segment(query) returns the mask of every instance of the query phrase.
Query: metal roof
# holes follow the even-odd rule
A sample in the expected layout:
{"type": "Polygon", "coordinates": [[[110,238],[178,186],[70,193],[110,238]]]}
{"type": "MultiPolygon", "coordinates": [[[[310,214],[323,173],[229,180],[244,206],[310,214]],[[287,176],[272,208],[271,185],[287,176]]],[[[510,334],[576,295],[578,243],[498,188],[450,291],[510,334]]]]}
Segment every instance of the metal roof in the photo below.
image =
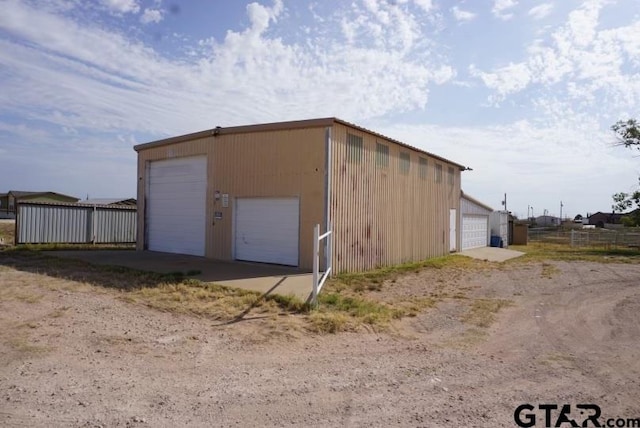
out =
{"type": "Polygon", "coordinates": [[[332,126],[336,123],[379,137],[404,147],[427,155],[431,157],[448,163],[457,166],[462,170],[469,169],[458,163],[410,145],[376,132],[346,121],[333,117],[327,118],[322,118],[303,120],[279,122],[260,124],[226,127],[216,127],[211,129],[154,141],[134,146],[134,151],[139,151],[161,146],[184,142],[206,137],[231,134],[268,131],[332,126]]]}
{"type": "Polygon", "coordinates": [[[136,199],[130,198],[94,198],[90,199],[79,201],[79,203],[84,204],[109,205],[136,205],[136,199]]]}
{"type": "MultiPolygon", "coordinates": [[[[78,202],[65,202],[35,201],[28,201],[18,201],[18,205],[25,205],[50,206],[73,207],[79,207],[94,208],[99,204],[86,204],[82,201],[78,202]]],[[[134,205],[100,205],[99,209],[118,210],[136,210],[138,206],[134,205]]]]}
{"type": "Polygon", "coordinates": [[[72,196],[59,193],[50,191],[19,191],[11,190],[5,195],[11,195],[16,198],[20,198],[28,196],[47,195],[55,195],[63,197],[70,199],[79,200],[79,198],[72,196]]]}

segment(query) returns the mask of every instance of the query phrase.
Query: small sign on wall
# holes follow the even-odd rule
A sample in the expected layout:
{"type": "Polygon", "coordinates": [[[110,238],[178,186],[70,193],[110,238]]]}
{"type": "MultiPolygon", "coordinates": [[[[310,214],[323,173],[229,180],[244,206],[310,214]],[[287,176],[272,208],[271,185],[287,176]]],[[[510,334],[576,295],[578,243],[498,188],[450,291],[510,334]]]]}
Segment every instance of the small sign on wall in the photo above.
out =
{"type": "Polygon", "coordinates": [[[226,207],[225,208],[229,206],[229,195],[227,194],[223,194],[222,197],[222,207],[226,207]]]}
{"type": "Polygon", "coordinates": [[[214,219],[219,220],[221,220],[223,215],[222,216],[222,212],[218,211],[215,211],[214,214],[214,219]]]}

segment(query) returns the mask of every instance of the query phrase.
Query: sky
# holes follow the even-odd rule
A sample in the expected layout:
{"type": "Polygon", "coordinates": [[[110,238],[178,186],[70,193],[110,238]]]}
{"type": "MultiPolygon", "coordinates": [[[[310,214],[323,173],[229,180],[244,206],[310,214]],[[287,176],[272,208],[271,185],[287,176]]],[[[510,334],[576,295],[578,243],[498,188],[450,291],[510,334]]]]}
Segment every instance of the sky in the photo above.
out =
{"type": "Polygon", "coordinates": [[[506,193],[508,209],[520,217],[544,214],[559,215],[562,201],[564,217],[611,210],[613,193],[637,189],[640,164],[638,153],[617,146],[610,126],[621,118],[640,117],[640,3],[636,0],[367,0],[336,1],[262,0],[256,2],[212,0],[0,0],[0,190],[45,190],[85,197],[136,197],[136,144],[210,128],[335,116],[473,168],[462,175],[463,191],[499,210],[506,193]]]}

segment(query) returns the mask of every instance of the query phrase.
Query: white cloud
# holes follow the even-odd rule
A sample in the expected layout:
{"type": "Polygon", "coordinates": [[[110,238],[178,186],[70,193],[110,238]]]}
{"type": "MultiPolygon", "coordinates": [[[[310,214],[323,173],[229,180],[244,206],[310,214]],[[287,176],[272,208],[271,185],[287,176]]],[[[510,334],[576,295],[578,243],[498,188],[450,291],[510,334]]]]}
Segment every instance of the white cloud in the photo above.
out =
{"type": "Polygon", "coordinates": [[[425,12],[431,12],[433,8],[433,4],[432,0],[414,0],[414,3],[425,12]]]}
{"type": "Polygon", "coordinates": [[[544,3],[534,7],[529,10],[528,15],[537,20],[542,19],[548,16],[552,11],[555,6],[551,3],[544,3]]]}
{"type": "Polygon", "coordinates": [[[455,19],[459,21],[470,21],[476,18],[476,14],[473,13],[468,11],[463,10],[456,6],[454,6],[451,10],[455,19]]]}
{"type": "MultiPolygon", "coordinates": [[[[610,120],[610,116],[637,108],[637,101],[640,97],[640,21],[637,17],[633,23],[614,28],[600,29],[600,12],[607,3],[599,0],[586,1],[569,15],[567,22],[552,33],[550,38],[537,40],[526,49],[527,57],[520,62],[498,67],[487,73],[471,67],[470,74],[481,79],[486,86],[494,91],[491,101],[499,101],[511,94],[519,93],[533,85],[537,85],[537,96],[547,99],[564,98],[565,111],[569,105],[578,105],[585,109],[599,107],[603,120],[610,120]]],[[[539,102],[537,106],[546,106],[546,102],[539,102]]],[[[557,114],[547,110],[545,114],[557,114]]]]}
{"type": "Polygon", "coordinates": [[[275,0],[273,7],[269,8],[255,2],[247,5],[247,14],[250,20],[252,27],[256,34],[260,34],[268,28],[270,21],[275,21],[282,12],[283,10],[283,5],[282,0],[275,0]]]}
{"type": "Polygon", "coordinates": [[[102,4],[108,8],[112,12],[117,14],[134,13],[139,13],[140,7],[137,0],[102,0],[102,4]]]}
{"type": "Polygon", "coordinates": [[[154,9],[146,8],[144,12],[140,18],[140,22],[144,24],[154,23],[158,23],[162,21],[164,17],[164,12],[159,9],[154,9]]]}
{"type": "Polygon", "coordinates": [[[494,0],[492,11],[493,15],[497,17],[504,20],[508,20],[514,17],[512,13],[507,12],[518,4],[518,0],[494,0]]]}
{"type": "Polygon", "coordinates": [[[468,70],[472,76],[480,78],[487,87],[496,91],[497,95],[491,101],[502,101],[508,94],[520,91],[528,86],[532,79],[530,68],[524,63],[509,63],[508,65],[495,69],[490,73],[486,73],[479,70],[472,64],[468,70]]]}
{"type": "Polygon", "coordinates": [[[228,31],[223,41],[210,41],[188,62],[168,59],[141,43],[128,39],[120,33],[103,30],[58,14],[46,13],[14,0],[8,4],[0,18],[0,29],[12,35],[11,39],[0,39],[0,65],[7,73],[0,86],[0,109],[23,113],[31,119],[82,130],[150,133],[161,136],[208,128],[215,124],[226,125],[317,116],[370,117],[422,108],[426,105],[430,86],[447,82],[455,76],[455,71],[432,48],[407,4],[384,4],[348,10],[349,18],[354,23],[352,41],[346,44],[340,35],[317,40],[310,39],[304,44],[286,43],[280,38],[269,38],[269,27],[282,18],[283,4],[278,0],[270,8],[254,2],[246,7],[250,26],[242,31],[228,31]],[[367,36],[374,28],[371,24],[381,24],[387,18],[391,25],[377,27],[383,36],[381,41],[373,41],[367,36]]]}

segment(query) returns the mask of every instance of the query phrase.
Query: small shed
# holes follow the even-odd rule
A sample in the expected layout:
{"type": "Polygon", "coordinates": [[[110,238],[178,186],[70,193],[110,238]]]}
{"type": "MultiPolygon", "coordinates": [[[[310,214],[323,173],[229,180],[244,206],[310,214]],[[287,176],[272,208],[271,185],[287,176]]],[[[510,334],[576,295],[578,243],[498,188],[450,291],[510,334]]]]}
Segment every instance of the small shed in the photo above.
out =
{"type": "Polygon", "coordinates": [[[461,249],[463,250],[481,247],[485,247],[489,245],[490,233],[489,223],[493,208],[475,199],[461,191],[460,203],[461,211],[461,249]]]}

